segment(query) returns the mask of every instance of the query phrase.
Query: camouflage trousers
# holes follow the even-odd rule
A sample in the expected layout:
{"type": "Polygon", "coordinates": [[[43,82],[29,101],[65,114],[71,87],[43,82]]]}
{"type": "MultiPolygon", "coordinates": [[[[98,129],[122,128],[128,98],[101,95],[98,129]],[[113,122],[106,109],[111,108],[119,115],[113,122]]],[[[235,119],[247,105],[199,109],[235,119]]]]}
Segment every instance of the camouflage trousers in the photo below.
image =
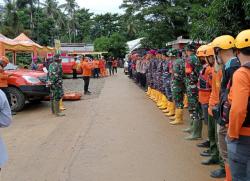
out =
{"type": "Polygon", "coordinates": [[[50,88],[50,99],[52,100],[59,101],[61,98],[62,100],[62,98],[64,94],[64,92],[62,88],[50,88]]]}
{"type": "Polygon", "coordinates": [[[188,107],[190,115],[190,117],[194,120],[201,120],[202,118],[202,111],[201,106],[198,99],[198,89],[196,85],[189,84],[189,86],[187,83],[186,87],[187,91],[188,103],[188,107]]]}
{"type": "Polygon", "coordinates": [[[183,109],[184,107],[183,100],[184,102],[185,87],[181,82],[174,80],[172,82],[172,89],[173,99],[175,103],[177,109],[183,109]]]}
{"type": "Polygon", "coordinates": [[[171,79],[167,79],[167,81],[165,83],[165,93],[168,100],[168,101],[173,102],[172,87],[172,80],[171,79]]]}

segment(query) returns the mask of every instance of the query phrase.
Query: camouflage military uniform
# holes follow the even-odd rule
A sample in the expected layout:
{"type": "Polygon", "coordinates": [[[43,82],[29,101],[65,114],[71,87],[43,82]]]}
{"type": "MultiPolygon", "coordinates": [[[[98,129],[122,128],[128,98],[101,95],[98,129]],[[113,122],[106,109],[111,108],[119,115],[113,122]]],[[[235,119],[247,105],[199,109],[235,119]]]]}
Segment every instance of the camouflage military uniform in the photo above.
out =
{"type": "Polygon", "coordinates": [[[51,83],[50,88],[50,94],[51,100],[59,101],[63,96],[64,95],[63,86],[63,82],[62,75],[63,77],[62,65],[56,62],[54,62],[50,64],[49,69],[49,82],[51,83]]]}
{"type": "Polygon", "coordinates": [[[155,59],[152,60],[153,64],[152,71],[153,83],[153,87],[154,89],[158,89],[157,74],[157,69],[159,61],[155,58],[155,59]]]}
{"type": "Polygon", "coordinates": [[[151,88],[153,88],[153,73],[152,75],[153,69],[153,61],[151,58],[151,61],[150,59],[147,67],[146,72],[147,85],[151,88]]]}
{"type": "Polygon", "coordinates": [[[165,61],[163,61],[162,64],[162,76],[163,90],[164,95],[167,97],[167,90],[166,92],[167,85],[168,73],[169,75],[168,66],[168,62],[170,61],[167,60],[165,61]]]}
{"type": "Polygon", "coordinates": [[[158,62],[157,71],[157,83],[158,85],[157,90],[161,92],[162,93],[164,93],[163,86],[163,81],[162,77],[163,71],[163,60],[159,60],[158,62]]]}
{"type": "Polygon", "coordinates": [[[187,93],[188,101],[188,107],[191,119],[192,119],[191,125],[192,127],[191,132],[192,130],[192,135],[186,138],[191,140],[196,139],[201,137],[202,127],[202,112],[198,97],[198,88],[197,86],[199,74],[202,69],[202,65],[196,56],[193,54],[185,60],[185,64],[186,82],[185,80],[187,93]]]}
{"type": "Polygon", "coordinates": [[[173,66],[172,83],[172,89],[173,99],[175,103],[177,109],[182,109],[184,108],[183,99],[184,101],[185,85],[185,61],[182,59],[178,59],[174,62],[173,66]]]}
{"type": "Polygon", "coordinates": [[[164,75],[165,91],[168,101],[173,102],[172,89],[172,72],[173,62],[174,61],[171,60],[167,61],[166,66],[164,69],[164,75]]]}

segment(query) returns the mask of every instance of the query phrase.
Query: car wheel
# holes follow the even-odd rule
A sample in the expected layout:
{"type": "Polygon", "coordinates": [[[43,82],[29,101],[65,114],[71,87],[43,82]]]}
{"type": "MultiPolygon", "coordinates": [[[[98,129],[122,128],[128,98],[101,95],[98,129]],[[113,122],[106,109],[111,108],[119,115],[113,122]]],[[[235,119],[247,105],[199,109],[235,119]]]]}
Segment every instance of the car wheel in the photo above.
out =
{"type": "Polygon", "coordinates": [[[11,105],[12,103],[11,107],[12,111],[13,111],[17,112],[22,110],[24,108],[25,104],[25,97],[23,93],[18,89],[14,87],[8,87],[9,93],[10,93],[11,101],[11,105]]]}

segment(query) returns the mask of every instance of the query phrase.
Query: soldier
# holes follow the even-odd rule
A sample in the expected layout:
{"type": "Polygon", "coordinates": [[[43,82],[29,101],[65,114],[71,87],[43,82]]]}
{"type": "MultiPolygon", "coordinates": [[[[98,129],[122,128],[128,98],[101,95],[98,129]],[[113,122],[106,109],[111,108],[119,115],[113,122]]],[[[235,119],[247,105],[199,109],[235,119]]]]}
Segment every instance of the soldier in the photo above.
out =
{"type": "Polygon", "coordinates": [[[65,116],[65,114],[62,114],[59,108],[59,102],[63,96],[64,95],[63,86],[63,81],[62,77],[63,73],[62,71],[60,55],[55,55],[53,61],[54,62],[50,64],[49,69],[49,77],[48,82],[50,86],[50,90],[51,106],[52,113],[56,115],[58,117],[65,116]]]}
{"type": "Polygon", "coordinates": [[[189,43],[186,47],[186,53],[188,57],[185,61],[185,68],[186,82],[185,80],[186,85],[188,100],[188,107],[191,119],[192,119],[192,124],[191,135],[185,138],[188,140],[196,140],[201,138],[202,130],[202,117],[201,108],[198,99],[198,88],[197,86],[199,74],[202,68],[202,66],[200,62],[197,58],[195,54],[195,44],[193,43],[189,43]]]}
{"type": "Polygon", "coordinates": [[[157,70],[157,82],[158,86],[157,89],[159,94],[158,97],[157,106],[160,107],[161,107],[163,96],[163,83],[162,79],[163,69],[163,61],[162,52],[163,51],[159,50],[157,56],[158,61],[157,70]]]}
{"type": "Polygon", "coordinates": [[[169,63],[170,61],[169,50],[165,52],[166,58],[165,56],[166,60],[163,63],[163,72],[162,76],[163,82],[164,94],[166,98],[164,105],[161,107],[160,107],[163,111],[163,113],[168,113],[169,111],[169,103],[167,91],[167,87],[169,84],[168,85],[169,76],[170,72],[169,74],[169,63]]]}
{"type": "Polygon", "coordinates": [[[176,108],[174,117],[170,117],[170,119],[174,119],[170,124],[174,125],[183,124],[183,113],[184,105],[183,103],[185,91],[185,61],[179,55],[180,59],[179,57],[173,64],[172,84],[172,87],[173,99],[175,103],[176,108]]]}
{"type": "Polygon", "coordinates": [[[169,51],[169,55],[170,59],[168,63],[168,71],[166,85],[165,84],[166,88],[166,92],[167,98],[169,102],[168,104],[168,108],[169,112],[165,114],[167,115],[165,116],[171,117],[175,115],[175,106],[172,93],[172,80],[173,68],[173,64],[176,59],[178,52],[176,49],[172,49],[169,51]]]}
{"type": "Polygon", "coordinates": [[[152,89],[152,93],[150,97],[152,100],[156,101],[158,96],[158,93],[156,89],[157,84],[156,83],[156,77],[157,63],[158,61],[156,59],[156,52],[155,50],[151,50],[149,51],[150,57],[150,61],[149,70],[151,75],[150,80],[151,87],[152,89]]]}
{"type": "Polygon", "coordinates": [[[166,90],[165,92],[166,87],[166,83],[167,73],[168,68],[167,67],[168,63],[167,59],[168,60],[167,54],[168,50],[166,49],[165,49],[161,51],[162,55],[162,60],[161,65],[162,63],[161,67],[162,65],[161,80],[162,84],[161,88],[162,98],[160,102],[159,107],[160,109],[165,111],[167,109],[168,101],[166,95],[166,90]]]}

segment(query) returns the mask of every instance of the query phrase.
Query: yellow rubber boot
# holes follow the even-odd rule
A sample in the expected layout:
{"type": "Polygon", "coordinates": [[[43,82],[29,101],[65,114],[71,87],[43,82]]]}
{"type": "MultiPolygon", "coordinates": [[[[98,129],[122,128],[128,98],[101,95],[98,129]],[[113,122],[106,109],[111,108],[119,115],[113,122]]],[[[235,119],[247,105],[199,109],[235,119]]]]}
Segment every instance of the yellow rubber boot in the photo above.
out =
{"type": "Polygon", "coordinates": [[[159,97],[159,93],[156,89],[155,92],[155,98],[154,100],[157,104],[159,97]]]}
{"type": "Polygon", "coordinates": [[[159,93],[159,97],[157,102],[157,106],[160,107],[162,106],[163,95],[160,91],[159,93]]]}
{"type": "Polygon", "coordinates": [[[188,98],[186,94],[184,96],[184,102],[183,100],[184,108],[188,108],[188,98]]]}
{"type": "Polygon", "coordinates": [[[169,111],[166,115],[166,116],[170,117],[175,115],[175,106],[174,102],[169,102],[169,111]]]}
{"type": "Polygon", "coordinates": [[[167,99],[165,95],[163,95],[162,101],[162,105],[159,107],[162,111],[163,110],[167,109],[167,102],[168,104],[167,99]]]}
{"type": "Polygon", "coordinates": [[[153,89],[151,89],[151,94],[150,99],[152,99],[152,101],[155,97],[155,90],[153,89]]]}
{"type": "Polygon", "coordinates": [[[175,114],[172,116],[168,118],[172,121],[176,119],[177,108],[176,110],[175,108],[175,114]]]}
{"type": "Polygon", "coordinates": [[[183,124],[184,123],[183,120],[183,114],[184,110],[182,109],[176,109],[176,115],[175,113],[176,117],[175,120],[171,122],[170,123],[170,124],[175,125],[183,124]]]}
{"type": "Polygon", "coordinates": [[[62,111],[66,110],[66,109],[63,104],[63,99],[60,99],[59,104],[59,109],[62,111]]]}
{"type": "Polygon", "coordinates": [[[151,88],[149,86],[146,93],[147,96],[150,96],[151,88]]]}
{"type": "Polygon", "coordinates": [[[170,105],[170,101],[167,100],[167,108],[163,110],[163,113],[168,113],[169,111],[170,105]]]}

